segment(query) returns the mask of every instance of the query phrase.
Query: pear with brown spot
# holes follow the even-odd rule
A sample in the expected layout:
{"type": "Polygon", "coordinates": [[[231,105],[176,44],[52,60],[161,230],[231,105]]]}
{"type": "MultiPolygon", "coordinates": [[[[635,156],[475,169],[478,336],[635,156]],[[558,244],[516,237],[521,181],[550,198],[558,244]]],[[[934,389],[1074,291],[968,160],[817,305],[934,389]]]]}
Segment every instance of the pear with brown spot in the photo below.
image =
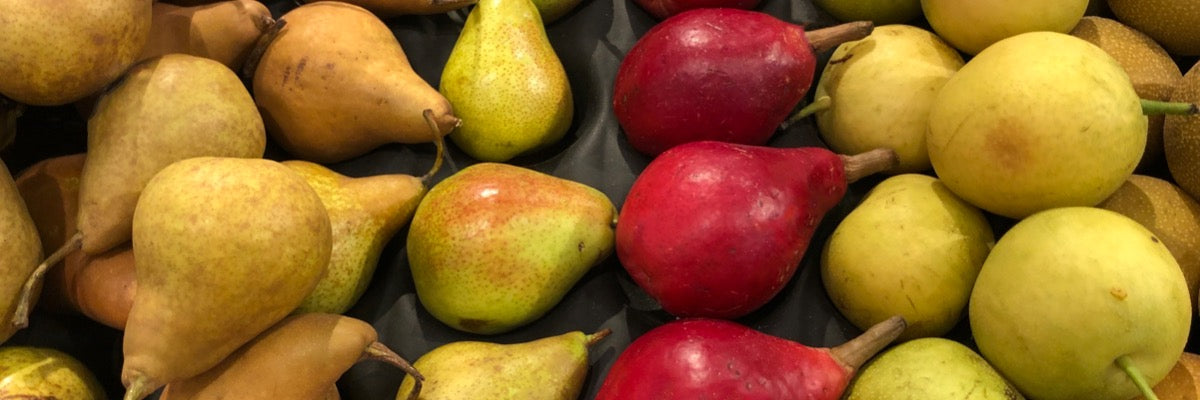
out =
{"type": "Polygon", "coordinates": [[[377,333],[371,325],[355,318],[323,313],[308,313],[288,317],[258,336],[213,368],[195,377],[171,383],[165,387],[159,400],[218,399],[264,400],[284,399],[297,400],[323,400],[337,395],[335,383],[349,368],[362,361],[381,361],[398,367],[419,383],[424,379],[412,366],[379,341],[377,333]]]}
{"type": "Polygon", "coordinates": [[[422,114],[423,110],[432,109],[441,135],[445,135],[460,123],[448,101],[413,70],[401,45],[387,25],[374,14],[358,6],[334,0],[303,4],[279,18],[285,24],[275,35],[264,37],[261,56],[257,61],[252,58],[248,64],[258,63],[251,71],[255,99],[267,124],[269,134],[289,153],[300,159],[326,164],[345,160],[359,156],[387,143],[427,143],[432,141],[422,114]]]}
{"type": "Polygon", "coordinates": [[[77,359],[69,354],[50,348],[24,346],[0,347],[0,397],[7,399],[59,399],[82,400],[106,400],[105,392],[92,371],[77,359]]]}
{"type": "Polygon", "coordinates": [[[407,252],[417,294],[421,303],[434,317],[456,329],[479,334],[496,334],[512,330],[536,320],[556,305],[585,273],[608,256],[614,248],[615,207],[605,194],[584,184],[509,164],[479,163],[466,168],[434,185],[417,208],[407,236],[407,252]]]}

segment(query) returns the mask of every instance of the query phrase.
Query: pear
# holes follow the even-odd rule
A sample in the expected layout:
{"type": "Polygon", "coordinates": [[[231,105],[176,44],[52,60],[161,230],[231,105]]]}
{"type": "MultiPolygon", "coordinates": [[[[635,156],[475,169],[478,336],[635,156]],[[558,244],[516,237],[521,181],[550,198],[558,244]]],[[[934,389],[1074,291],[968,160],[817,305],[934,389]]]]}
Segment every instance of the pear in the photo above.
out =
{"type": "Polygon", "coordinates": [[[980,210],[960,199],[935,178],[917,174],[904,174],[891,177],[877,184],[850,213],[841,220],[827,240],[821,257],[820,270],[823,284],[835,307],[856,326],[864,330],[894,315],[903,316],[908,324],[900,340],[945,335],[956,325],[966,307],[974,281],[994,241],[991,227],[980,210]]]}
{"type": "Polygon", "coordinates": [[[447,100],[414,71],[393,32],[377,17],[361,7],[336,1],[322,1],[299,6],[280,17],[286,24],[266,45],[252,77],[255,98],[268,125],[268,132],[289,153],[301,159],[321,163],[332,163],[356,157],[387,143],[426,143],[432,141],[421,112],[426,109],[433,110],[441,135],[447,134],[460,122],[447,100]]]}
{"type": "MultiPolygon", "coordinates": [[[[1171,94],[1182,78],[1182,73],[1178,65],[1164,49],[1151,38],[1140,32],[1113,20],[1101,17],[1088,16],[1081,19],[1070,33],[1100,47],[1117,61],[1128,75],[1136,93],[1142,99],[1165,101],[1170,100],[1171,94]]],[[[1164,115],[1155,115],[1148,118],[1148,131],[1146,147],[1138,168],[1140,170],[1157,169],[1163,162],[1163,149],[1162,134],[1164,115]]]]}
{"type": "Polygon", "coordinates": [[[105,393],[93,372],[77,359],[69,354],[51,348],[27,346],[10,346],[0,348],[0,394],[7,399],[61,399],[84,400],[106,400],[105,393]]]}
{"type": "Polygon", "coordinates": [[[583,0],[532,0],[539,13],[544,24],[550,24],[557,21],[580,5],[583,0]]]}
{"type": "Polygon", "coordinates": [[[476,3],[476,0],[359,0],[342,0],[342,1],[365,8],[381,18],[389,18],[404,15],[426,15],[441,14],[460,9],[476,3]]]}
{"type": "Polygon", "coordinates": [[[977,353],[961,343],[938,337],[927,337],[901,343],[879,354],[862,368],[846,390],[845,400],[1013,400],[1025,398],[977,353]]]}
{"type": "Polygon", "coordinates": [[[971,59],[940,90],[930,110],[927,145],[933,169],[945,185],[965,200],[989,212],[1012,218],[1020,218],[1041,210],[1066,206],[1093,206],[1109,196],[1133,173],[1146,145],[1147,118],[1127,75],[1108,53],[1082,39],[1056,32],[1030,32],[1001,40],[971,59]]]}
{"type": "MultiPolygon", "coordinates": [[[[1154,385],[1153,389],[1158,398],[1164,400],[1195,400],[1200,399],[1200,380],[1197,376],[1200,359],[1200,355],[1185,352],[1181,355],[1180,359],[1170,371],[1161,381],[1154,385]]],[[[1130,400],[1144,400],[1144,396],[1138,396],[1130,400]]]]}
{"type": "Polygon", "coordinates": [[[1118,20],[1146,34],[1162,45],[1171,54],[1177,56],[1193,56],[1200,55],[1200,4],[1192,1],[1152,0],[1108,0],[1109,7],[1118,20]]]}
{"type": "Polygon", "coordinates": [[[67,104],[98,92],[114,81],[135,62],[137,56],[147,42],[150,30],[152,0],[94,1],[82,0],[47,2],[16,0],[2,0],[0,5],[0,36],[6,39],[0,43],[0,54],[4,54],[6,62],[0,64],[0,94],[20,103],[43,106],[50,106],[67,104]]]}
{"type": "MultiPolygon", "coordinates": [[[[10,318],[17,310],[20,295],[24,291],[23,284],[32,274],[43,254],[38,231],[30,214],[5,164],[0,161],[0,255],[0,293],[0,310],[3,316],[10,318]]],[[[0,322],[0,343],[8,340],[21,326],[0,322]]]]}
{"type": "Polygon", "coordinates": [[[985,261],[971,295],[968,312],[971,332],[981,354],[1026,396],[1040,400],[1071,399],[1122,400],[1150,391],[1150,386],[1164,378],[1179,359],[1188,338],[1192,313],[1191,297],[1181,269],[1160,239],[1135,221],[1115,212],[1093,207],[1063,207],[1036,213],[1016,223],[1001,237],[985,261]]]}
{"type": "Polygon", "coordinates": [[[189,378],[212,368],[231,353],[292,312],[319,281],[329,260],[332,243],[329,217],[319,197],[303,179],[288,168],[272,160],[217,157],[197,157],[175,162],[154,176],[141,195],[133,219],[133,247],[136,265],[137,287],[123,337],[124,360],[121,377],[126,389],[125,400],[139,400],[168,383],[189,378]]]}
{"type": "Polygon", "coordinates": [[[505,344],[475,341],[458,341],[439,346],[419,358],[413,365],[426,378],[418,397],[412,397],[416,381],[411,375],[404,378],[395,399],[446,400],[491,399],[498,400],[573,400],[579,398],[588,369],[588,348],[611,333],[606,329],[593,334],[587,334],[577,331],[521,343],[505,344]]]}
{"type": "Polygon", "coordinates": [[[397,366],[420,382],[424,378],[408,363],[379,341],[375,329],[364,321],[334,314],[308,313],[288,317],[261,334],[213,368],[195,377],[171,383],[165,387],[159,400],[213,399],[260,399],[321,400],[326,399],[339,377],[351,367],[364,360],[382,361],[397,366]]]}
{"type": "Polygon", "coordinates": [[[171,53],[183,53],[213,59],[236,71],[241,69],[255,43],[275,22],[265,4],[254,0],[226,0],[209,4],[186,7],[160,2],[154,4],[150,38],[138,59],[143,60],[171,53]]]}
{"type": "Polygon", "coordinates": [[[900,164],[888,173],[922,172],[931,168],[925,142],[929,111],[939,89],[964,63],[959,53],[931,32],[909,25],[877,26],[865,39],[840,44],[830,58],[837,61],[827,63],[815,89],[815,98],[830,97],[830,107],[815,112],[818,130],[829,148],[841,154],[856,154],[877,148],[890,148],[898,154],[900,164]]]}
{"type": "Polygon", "coordinates": [[[1002,39],[1028,32],[1043,31],[1065,33],[1071,30],[1084,15],[1089,0],[1002,0],[983,3],[954,0],[921,0],[922,9],[927,20],[936,33],[956,48],[968,54],[977,54],[985,48],[1002,39]]]}
{"type": "Polygon", "coordinates": [[[1200,204],[1172,183],[1155,177],[1142,175],[1133,175],[1108,198],[1097,206],[1125,215],[1138,222],[1151,231],[1168,248],[1183,272],[1190,293],[1196,294],[1200,289],[1200,204]]]}
{"type": "MultiPolygon", "coordinates": [[[[1170,175],[1178,185],[1195,199],[1200,197],[1200,157],[1195,156],[1200,153],[1200,117],[1184,115],[1167,115],[1164,122],[1163,133],[1163,143],[1166,162],[1170,175]]],[[[1200,103],[1200,62],[1189,69],[1171,95],[1171,102],[1200,103]]]]}
{"type": "Polygon", "coordinates": [[[538,10],[530,0],[481,0],[471,11],[443,69],[439,89],[452,104],[464,124],[449,136],[453,142],[470,156],[482,161],[501,162],[542,149],[559,141],[570,127],[574,113],[572,92],[566,73],[548,38],[538,10]]]}
{"type": "Polygon", "coordinates": [[[872,21],[875,25],[900,24],[912,21],[922,15],[920,0],[812,0],[813,4],[827,12],[839,21],[872,21]]]}
{"type": "Polygon", "coordinates": [[[419,204],[410,224],[407,240],[407,253],[417,294],[422,304],[434,317],[456,329],[479,334],[495,334],[508,331],[531,322],[550,310],[585,273],[613,251],[616,208],[604,193],[583,184],[520,167],[495,163],[479,163],[465,168],[435,185],[419,204]]]}

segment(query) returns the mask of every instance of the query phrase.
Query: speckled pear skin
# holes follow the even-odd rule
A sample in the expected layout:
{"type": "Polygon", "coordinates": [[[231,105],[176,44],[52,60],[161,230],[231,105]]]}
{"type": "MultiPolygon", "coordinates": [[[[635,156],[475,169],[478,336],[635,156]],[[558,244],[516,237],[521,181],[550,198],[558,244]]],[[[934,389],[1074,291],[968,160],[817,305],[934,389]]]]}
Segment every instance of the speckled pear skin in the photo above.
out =
{"type": "Polygon", "coordinates": [[[70,355],[54,349],[24,346],[0,347],[0,398],[11,399],[106,400],[106,394],[91,370],[70,355]]]}
{"type": "Polygon", "coordinates": [[[33,105],[50,106],[67,104],[98,92],[115,80],[133,63],[149,38],[152,0],[61,1],[2,0],[0,4],[0,38],[0,53],[5,55],[5,62],[0,63],[0,93],[19,102],[33,105]]]}
{"type": "Polygon", "coordinates": [[[7,341],[18,329],[10,323],[24,284],[41,259],[43,254],[41,243],[37,229],[6,165],[0,160],[0,314],[0,343],[7,341]]]}
{"type": "Polygon", "coordinates": [[[318,196],[300,176],[274,160],[202,157],[179,161],[162,170],[146,186],[133,218],[133,245],[138,286],[124,334],[122,380],[127,389],[126,399],[140,399],[167,383],[195,376],[213,367],[232,352],[288,315],[316,285],[328,265],[332,242],[328,215],[318,196]]]}
{"type": "Polygon", "coordinates": [[[371,325],[355,318],[323,313],[307,313],[288,317],[250,342],[212,369],[196,377],[168,384],[158,400],[219,399],[268,400],[284,399],[297,400],[325,400],[339,377],[362,358],[368,346],[377,340],[377,333],[371,325]]]}
{"type": "Polygon", "coordinates": [[[356,178],[344,176],[321,165],[306,161],[290,160],[282,163],[301,175],[318,194],[329,214],[333,232],[333,245],[330,262],[324,277],[296,311],[341,314],[353,306],[366,290],[376,268],[382,250],[400,228],[408,222],[427,190],[420,178],[401,174],[390,174],[356,178]]]}
{"type": "MultiPolygon", "coordinates": [[[[413,365],[425,378],[418,400],[455,400],[478,399],[501,400],[572,400],[578,398],[588,369],[588,335],[576,331],[564,334],[516,344],[504,344],[474,341],[453,342],[434,349],[417,360],[413,365]]],[[[413,377],[405,377],[396,396],[397,400],[406,400],[414,385],[413,377]]]]}
{"type": "Polygon", "coordinates": [[[131,219],[142,188],[158,171],[175,161],[202,156],[261,158],[265,152],[266,134],[262,119],[248,91],[233,71],[216,61],[191,55],[172,54],[138,63],[120,83],[100,99],[88,124],[88,155],[80,178],[78,228],[83,234],[82,248],[86,254],[96,254],[130,240],[131,219]]]}
{"type": "Polygon", "coordinates": [[[417,294],[425,309],[438,319],[456,329],[479,334],[495,334],[508,331],[531,322],[550,310],[591,267],[606,258],[613,251],[616,211],[612,203],[602,192],[577,182],[506,164],[480,163],[466,168],[440,182],[431,189],[416,210],[407,237],[407,252],[417,294]]]}

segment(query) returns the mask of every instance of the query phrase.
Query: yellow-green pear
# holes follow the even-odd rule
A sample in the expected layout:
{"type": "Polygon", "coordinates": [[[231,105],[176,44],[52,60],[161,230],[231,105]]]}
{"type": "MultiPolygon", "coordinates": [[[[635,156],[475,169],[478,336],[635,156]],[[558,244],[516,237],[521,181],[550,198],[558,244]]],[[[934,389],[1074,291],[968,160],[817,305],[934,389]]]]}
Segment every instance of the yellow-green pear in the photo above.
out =
{"type": "Polygon", "coordinates": [[[328,264],[332,245],[329,217],[318,195],[296,172],[272,160],[219,157],[196,157],[173,163],[154,176],[141,194],[133,219],[133,246],[137,286],[123,336],[121,379],[126,388],[125,400],[140,400],[168,383],[196,376],[220,363],[226,357],[292,312],[318,283],[328,264]]]}
{"type": "Polygon", "coordinates": [[[956,325],[965,309],[976,277],[994,241],[992,230],[981,211],[960,199],[935,178],[917,174],[904,174],[891,177],[877,184],[856,207],[837,226],[827,241],[820,263],[822,281],[834,305],[850,322],[864,330],[895,315],[903,316],[909,325],[900,336],[901,340],[944,335],[956,325]]]}
{"type": "Polygon", "coordinates": [[[921,0],[921,6],[927,21],[936,33],[956,48],[968,54],[976,54],[997,41],[1026,32],[1043,31],[1063,33],[1069,32],[1084,15],[1088,5],[1088,0],[1000,0],[983,2],[958,0],[921,0]]]}
{"type": "Polygon", "coordinates": [[[1146,391],[1166,376],[1180,358],[1189,335],[1192,314],[1191,293],[1176,261],[1162,241],[1136,221],[1112,211],[1091,207],[1067,207],[1038,212],[1018,222],[1000,238],[982,267],[971,295],[968,312],[971,331],[980,353],[1028,398],[1050,400],[1068,399],[1125,400],[1146,391]]]}
{"type": "Polygon", "coordinates": [[[613,250],[616,208],[605,194],[586,185],[521,167],[495,163],[479,163],[465,168],[435,185],[418,205],[407,235],[407,254],[419,301],[435,317],[455,329],[482,334],[494,334],[508,331],[533,321],[551,309],[591,267],[605,259],[613,250]]]}
{"type": "Polygon", "coordinates": [[[927,144],[931,162],[938,177],[958,196],[987,211],[1014,219],[1045,209],[1067,206],[1094,206],[1107,197],[1133,173],[1144,152],[1148,121],[1128,76],[1110,55],[1083,39],[1056,32],[1030,32],[1001,40],[971,59],[940,90],[930,110],[927,144]]]}
{"type": "Polygon", "coordinates": [[[21,103],[43,106],[51,106],[67,104],[96,93],[117,79],[132,65],[147,42],[150,33],[152,0],[124,0],[102,1],[78,0],[56,1],[1,0],[0,8],[0,54],[4,55],[4,62],[0,62],[0,94],[21,103]]]}
{"type": "Polygon", "coordinates": [[[559,141],[570,127],[573,116],[573,97],[566,73],[547,36],[539,11],[531,0],[482,0],[472,9],[443,69],[439,89],[452,105],[463,124],[450,134],[452,141],[471,157],[484,161],[502,162],[543,148],[559,141]]]}
{"type": "Polygon", "coordinates": [[[106,396],[104,391],[93,372],[76,358],[59,350],[50,348],[26,346],[10,346],[0,348],[0,398],[11,399],[105,400],[106,396]]]}
{"type": "Polygon", "coordinates": [[[844,399],[851,400],[1024,400],[1023,396],[977,353],[961,343],[938,337],[927,337],[904,342],[884,351],[876,356],[858,372],[847,388],[844,399]]]}
{"type": "MultiPolygon", "coordinates": [[[[592,334],[576,331],[522,343],[505,344],[475,341],[458,341],[439,346],[419,358],[413,365],[425,378],[417,400],[574,400],[578,398],[588,371],[588,347],[608,335],[608,329],[592,334]]],[[[409,400],[415,381],[412,376],[406,376],[399,387],[395,400],[409,400]]]]}
{"type": "Polygon", "coordinates": [[[25,282],[33,272],[43,256],[41,241],[38,230],[14,181],[5,164],[0,161],[0,312],[3,319],[0,319],[0,343],[7,341],[20,327],[9,322],[16,310],[25,282]]]}
{"type": "Polygon", "coordinates": [[[908,24],[877,26],[865,39],[840,44],[830,58],[841,61],[827,63],[815,90],[815,98],[830,97],[830,106],[815,113],[818,129],[826,144],[840,154],[856,154],[879,148],[888,148],[896,151],[900,164],[889,173],[921,172],[931,169],[925,141],[930,106],[942,86],[965,63],[959,53],[931,32],[908,24]]]}

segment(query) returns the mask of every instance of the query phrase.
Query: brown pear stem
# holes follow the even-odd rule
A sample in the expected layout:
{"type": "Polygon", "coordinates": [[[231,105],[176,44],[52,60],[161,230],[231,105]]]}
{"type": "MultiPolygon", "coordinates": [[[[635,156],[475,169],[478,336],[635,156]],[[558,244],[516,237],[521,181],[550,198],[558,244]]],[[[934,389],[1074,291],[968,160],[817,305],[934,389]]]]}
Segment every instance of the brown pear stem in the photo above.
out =
{"type": "Polygon", "coordinates": [[[12,100],[0,95],[0,150],[4,150],[15,141],[17,126],[16,128],[17,120],[23,113],[25,109],[25,105],[12,100]]]}
{"type": "Polygon", "coordinates": [[[243,79],[247,82],[253,82],[254,76],[261,59],[269,45],[275,40],[286,25],[286,21],[282,19],[278,19],[271,22],[269,26],[258,39],[251,51],[248,55],[242,67],[242,73],[243,79]]]}
{"type": "Polygon", "coordinates": [[[851,156],[839,155],[843,164],[845,179],[847,183],[852,183],[864,177],[880,172],[886,171],[895,167],[899,164],[898,156],[892,149],[880,148],[851,156]]]}
{"type": "Polygon", "coordinates": [[[36,289],[46,273],[50,268],[63,260],[66,256],[80,248],[82,243],[82,232],[77,232],[64,244],[40,263],[26,280],[22,288],[12,320],[12,325],[18,329],[22,329],[28,326],[28,319],[36,297],[36,289]]]}
{"type": "Polygon", "coordinates": [[[156,384],[149,378],[137,371],[133,371],[130,376],[126,385],[126,389],[123,400],[141,400],[147,397],[161,386],[156,384]]]}
{"type": "Polygon", "coordinates": [[[430,170],[424,175],[420,179],[422,183],[427,183],[440,169],[444,160],[445,147],[444,138],[436,121],[432,109],[427,109],[423,111],[423,116],[428,125],[431,130],[433,137],[433,142],[436,148],[436,154],[434,163],[430,170]]]}
{"type": "Polygon", "coordinates": [[[900,316],[894,316],[871,327],[861,335],[841,345],[835,347],[830,350],[831,355],[840,366],[849,373],[852,374],[867,361],[897,338],[907,327],[906,321],[900,316]]]}
{"type": "Polygon", "coordinates": [[[874,25],[871,21],[855,21],[829,27],[806,32],[806,37],[810,44],[814,53],[822,53],[828,50],[832,49],[845,42],[857,40],[861,39],[869,35],[873,31],[874,25]]]}
{"type": "Polygon", "coordinates": [[[418,371],[409,363],[381,342],[373,341],[366,349],[360,360],[372,360],[381,361],[397,367],[414,378],[414,385],[413,390],[409,393],[408,400],[416,400],[421,390],[424,379],[423,375],[418,371]]]}
{"type": "Polygon", "coordinates": [[[594,345],[611,334],[611,329],[606,328],[592,334],[586,335],[586,339],[585,344],[588,348],[594,345]]]}

